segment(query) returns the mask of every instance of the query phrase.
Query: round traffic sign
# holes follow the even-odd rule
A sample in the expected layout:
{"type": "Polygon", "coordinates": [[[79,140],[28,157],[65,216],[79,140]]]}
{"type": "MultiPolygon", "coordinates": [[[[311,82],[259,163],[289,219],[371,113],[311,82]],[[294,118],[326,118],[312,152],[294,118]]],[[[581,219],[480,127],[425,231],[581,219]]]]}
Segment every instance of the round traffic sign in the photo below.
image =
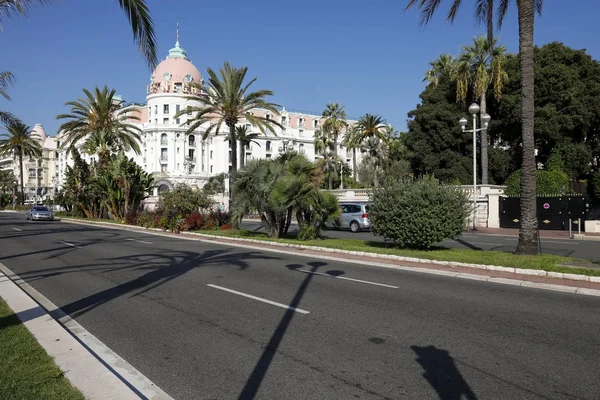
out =
{"type": "Polygon", "coordinates": [[[543,207],[545,208],[543,209],[549,209],[550,207],[549,203],[544,203],[543,207]]]}
{"type": "Polygon", "coordinates": [[[224,211],[225,210],[225,206],[224,205],[220,205],[219,207],[220,211],[224,211]]]}

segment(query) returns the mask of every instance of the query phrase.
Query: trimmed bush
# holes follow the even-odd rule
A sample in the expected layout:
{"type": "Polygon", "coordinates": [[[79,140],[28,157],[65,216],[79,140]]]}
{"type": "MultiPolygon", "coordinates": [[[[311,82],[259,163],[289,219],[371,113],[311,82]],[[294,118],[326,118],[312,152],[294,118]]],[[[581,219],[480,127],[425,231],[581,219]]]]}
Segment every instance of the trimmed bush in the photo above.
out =
{"type": "MultiPolygon", "coordinates": [[[[567,194],[571,192],[569,184],[569,178],[567,174],[561,171],[555,170],[536,170],[536,194],[550,196],[567,194]]],[[[509,176],[506,182],[507,186],[504,193],[507,195],[521,195],[521,189],[520,185],[521,171],[519,169],[509,176]]]]}
{"type": "Polygon", "coordinates": [[[451,185],[443,184],[433,177],[424,177],[420,179],[405,178],[394,182],[390,182],[388,186],[375,189],[369,214],[373,234],[383,237],[387,242],[391,242],[400,247],[421,248],[429,248],[434,244],[448,238],[455,238],[462,232],[465,225],[465,221],[470,212],[468,197],[461,189],[451,185]]]}

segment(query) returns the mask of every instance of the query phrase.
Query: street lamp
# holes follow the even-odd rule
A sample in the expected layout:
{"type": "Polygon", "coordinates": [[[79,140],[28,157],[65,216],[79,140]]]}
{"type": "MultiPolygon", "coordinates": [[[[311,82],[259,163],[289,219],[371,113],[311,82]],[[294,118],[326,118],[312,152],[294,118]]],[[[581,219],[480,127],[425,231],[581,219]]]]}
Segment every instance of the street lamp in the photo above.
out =
{"type": "Polygon", "coordinates": [[[342,190],[344,189],[343,174],[343,165],[344,167],[343,161],[340,160],[339,162],[340,168],[340,180],[341,178],[340,189],[342,190]]]}
{"type": "Polygon", "coordinates": [[[476,224],[477,212],[477,200],[476,196],[477,182],[476,166],[477,162],[476,155],[476,139],[477,133],[487,128],[491,118],[487,113],[481,117],[484,127],[477,129],[476,125],[477,123],[477,115],[480,111],[480,107],[477,103],[473,103],[469,106],[468,110],[473,119],[473,130],[465,130],[468,120],[464,117],[459,120],[459,124],[463,132],[473,132],[473,203],[474,207],[473,216],[473,230],[477,230],[476,224]]]}

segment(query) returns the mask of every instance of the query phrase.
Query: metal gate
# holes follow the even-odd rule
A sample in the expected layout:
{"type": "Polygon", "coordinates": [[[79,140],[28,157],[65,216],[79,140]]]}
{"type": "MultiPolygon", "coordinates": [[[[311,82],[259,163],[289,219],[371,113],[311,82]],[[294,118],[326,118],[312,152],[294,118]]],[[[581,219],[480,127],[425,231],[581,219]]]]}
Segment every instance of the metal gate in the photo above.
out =
{"type": "MultiPolygon", "coordinates": [[[[584,196],[572,195],[574,196],[541,196],[537,197],[537,216],[539,229],[554,230],[569,230],[569,220],[571,220],[573,230],[578,228],[578,222],[581,221],[581,230],[583,230],[588,208],[588,199],[584,196]]],[[[505,228],[520,228],[520,197],[505,196],[507,197],[500,197],[500,227],[505,228]]]]}

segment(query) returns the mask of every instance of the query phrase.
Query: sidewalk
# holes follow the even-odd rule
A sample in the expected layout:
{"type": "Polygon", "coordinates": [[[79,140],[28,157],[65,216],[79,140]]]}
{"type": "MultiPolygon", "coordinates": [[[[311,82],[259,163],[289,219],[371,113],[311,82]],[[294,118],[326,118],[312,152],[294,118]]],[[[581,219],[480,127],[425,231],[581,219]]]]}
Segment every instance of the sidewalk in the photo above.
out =
{"type": "Polygon", "coordinates": [[[354,264],[374,266],[416,272],[448,276],[452,277],[542,289],[596,296],[600,296],[600,277],[548,272],[541,270],[519,269],[497,266],[475,265],[469,265],[453,262],[436,261],[417,259],[401,259],[401,257],[369,253],[360,254],[356,252],[282,243],[269,243],[255,239],[235,238],[187,232],[178,234],[167,232],[154,228],[147,229],[131,225],[117,225],[109,223],[62,219],[64,222],[78,224],[101,225],[107,228],[131,231],[153,235],[173,237],[183,239],[216,243],[239,247],[280,253],[297,256],[317,257],[322,259],[354,264]]]}

